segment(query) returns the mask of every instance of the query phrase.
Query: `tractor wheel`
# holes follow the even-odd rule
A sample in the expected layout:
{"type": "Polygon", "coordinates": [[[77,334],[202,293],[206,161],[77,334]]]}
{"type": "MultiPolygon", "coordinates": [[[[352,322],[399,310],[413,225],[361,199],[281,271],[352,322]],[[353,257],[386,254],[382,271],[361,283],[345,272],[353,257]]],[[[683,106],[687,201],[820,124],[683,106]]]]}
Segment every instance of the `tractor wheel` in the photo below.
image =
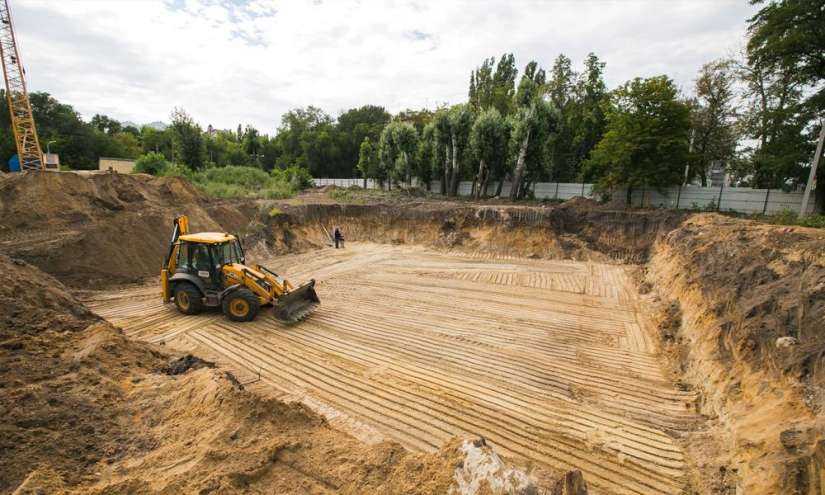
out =
{"type": "Polygon", "coordinates": [[[253,320],[257,314],[259,309],[259,298],[247,288],[240,288],[233,291],[226,297],[222,300],[222,309],[224,314],[232,321],[244,322],[253,320]]]}
{"type": "Polygon", "coordinates": [[[192,284],[188,283],[179,283],[175,285],[173,294],[176,307],[182,314],[192,315],[200,313],[203,309],[202,293],[192,284]]]}

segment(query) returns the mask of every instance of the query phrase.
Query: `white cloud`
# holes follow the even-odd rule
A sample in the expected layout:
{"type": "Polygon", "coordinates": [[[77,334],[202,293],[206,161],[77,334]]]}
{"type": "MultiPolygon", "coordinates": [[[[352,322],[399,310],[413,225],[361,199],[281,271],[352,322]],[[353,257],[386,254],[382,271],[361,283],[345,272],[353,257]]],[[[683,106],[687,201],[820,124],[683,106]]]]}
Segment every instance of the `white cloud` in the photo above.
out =
{"type": "Polygon", "coordinates": [[[281,114],[292,108],[312,104],[333,113],[367,103],[384,105],[391,111],[465,100],[470,71],[486,57],[512,51],[520,68],[533,58],[548,69],[559,52],[579,63],[591,50],[607,63],[606,78],[611,87],[633,77],[667,73],[687,90],[702,63],[730,54],[744,43],[745,21],[756,9],[740,1],[707,0],[663,1],[457,1],[441,0],[408,2],[371,0],[284,1],[246,0],[12,0],[12,7],[31,90],[48,92],[79,110],[86,118],[98,112],[123,120],[142,122],[166,120],[173,106],[185,107],[201,124],[227,128],[249,123],[270,134],[278,126],[281,114]]]}

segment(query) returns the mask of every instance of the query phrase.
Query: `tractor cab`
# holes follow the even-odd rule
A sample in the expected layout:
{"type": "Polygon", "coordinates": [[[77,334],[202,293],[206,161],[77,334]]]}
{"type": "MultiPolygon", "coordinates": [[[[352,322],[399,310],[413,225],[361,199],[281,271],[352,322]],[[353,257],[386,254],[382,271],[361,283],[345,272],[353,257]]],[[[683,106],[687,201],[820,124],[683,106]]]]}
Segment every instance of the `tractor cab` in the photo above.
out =
{"type": "Polygon", "coordinates": [[[237,264],[242,265],[245,261],[243,250],[240,243],[236,237],[230,234],[220,233],[199,233],[179,236],[179,246],[177,251],[176,268],[175,273],[184,273],[197,277],[203,281],[205,287],[215,290],[222,288],[225,284],[223,266],[237,264]]]}

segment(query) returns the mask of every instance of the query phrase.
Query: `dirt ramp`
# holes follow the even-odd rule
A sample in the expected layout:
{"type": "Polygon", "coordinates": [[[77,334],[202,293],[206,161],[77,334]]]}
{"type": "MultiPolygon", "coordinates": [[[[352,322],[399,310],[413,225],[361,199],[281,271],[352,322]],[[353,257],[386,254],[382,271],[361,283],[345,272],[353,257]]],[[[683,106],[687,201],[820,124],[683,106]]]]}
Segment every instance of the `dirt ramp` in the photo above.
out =
{"type": "Polygon", "coordinates": [[[142,175],[96,174],[85,176],[73,173],[35,174],[23,173],[0,182],[0,251],[28,261],[73,287],[91,288],[138,281],[157,272],[166,249],[173,218],[181,214],[189,215],[192,226],[199,230],[241,231],[256,209],[249,203],[216,201],[208,199],[183,180],[142,175]]]}

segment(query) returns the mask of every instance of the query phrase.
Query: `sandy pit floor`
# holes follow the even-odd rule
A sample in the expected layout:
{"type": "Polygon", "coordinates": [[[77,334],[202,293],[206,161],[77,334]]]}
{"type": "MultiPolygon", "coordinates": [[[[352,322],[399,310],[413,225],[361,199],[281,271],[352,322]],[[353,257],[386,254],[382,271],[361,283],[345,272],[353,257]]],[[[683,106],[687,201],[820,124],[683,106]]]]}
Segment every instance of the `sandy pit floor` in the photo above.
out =
{"type": "Polygon", "coordinates": [[[191,352],[231,370],[247,387],[285,399],[301,401],[328,417],[332,424],[369,443],[392,438],[412,450],[433,451],[453,436],[486,438],[501,454],[525,466],[583,470],[593,493],[641,494],[680,493],[685,484],[685,459],[677,438],[695,425],[694,393],[681,391],[666,379],[653,345],[654,337],[626,267],[583,262],[498,258],[480,255],[437,252],[418,247],[352,243],[342,250],[329,249],[263,260],[271,268],[297,283],[315,277],[322,304],[307,320],[291,326],[282,325],[264,308],[254,323],[231,323],[217,311],[190,317],[178,314],[172,304],[161,304],[156,285],[87,296],[89,306],[135,339],[161,344],[179,352],[191,352]]]}

